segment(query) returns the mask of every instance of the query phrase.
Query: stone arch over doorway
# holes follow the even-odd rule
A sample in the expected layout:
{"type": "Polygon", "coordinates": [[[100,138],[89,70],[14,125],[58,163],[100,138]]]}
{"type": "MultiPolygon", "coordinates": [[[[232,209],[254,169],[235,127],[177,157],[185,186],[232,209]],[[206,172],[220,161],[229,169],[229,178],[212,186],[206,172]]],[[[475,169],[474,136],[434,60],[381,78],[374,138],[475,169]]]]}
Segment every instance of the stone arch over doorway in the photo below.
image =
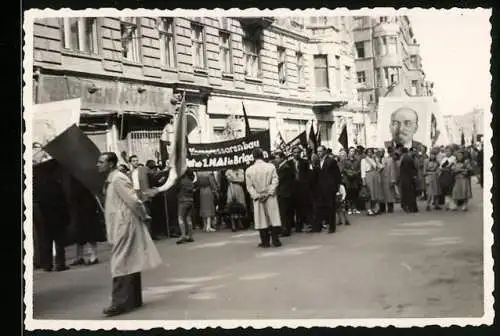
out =
{"type": "Polygon", "coordinates": [[[198,143],[202,142],[201,135],[201,130],[199,124],[198,118],[197,117],[192,111],[188,111],[186,115],[188,140],[191,143],[198,143]]]}

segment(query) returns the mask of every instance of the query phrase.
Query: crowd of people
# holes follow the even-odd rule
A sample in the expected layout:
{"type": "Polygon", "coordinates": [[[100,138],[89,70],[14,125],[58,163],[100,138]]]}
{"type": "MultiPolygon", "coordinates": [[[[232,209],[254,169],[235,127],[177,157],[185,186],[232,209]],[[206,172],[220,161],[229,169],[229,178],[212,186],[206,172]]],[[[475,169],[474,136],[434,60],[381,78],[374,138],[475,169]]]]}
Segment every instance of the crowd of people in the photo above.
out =
{"type": "MultiPolygon", "coordinates": [[[[467,147],[454,145],[436,147],[428,151],[424,148],[391,148],[385,149],[353,147],[333,155],[331,150],[320,145],[314,153],[295,146],[289,154],[278,150],[267,160],[275,166],[278,180],[276,190],[281,226],[276,235],[288,236],[294,232],[319,232],[325,229],[334,233],[337,225],[350,225],[350,216],[354,214],[378,215],[395,212],[395,204],[399,204],[403,211],[410,213],[419,211],[417,200],[426,200],[425,207],[427,211],[438,210],[467,211],[471,193],[471,177],[476,174],[482,186],[482,150],[480,145],[467,147]]],[[[178,237],[177,244],[193,242],[193,230],[212,232],[228,229],[234,231],[258,227],[254,217],[254,203],[249,192],[244,169],[231,169],[212,172],[194,172],[189,169],[172,189],[152,196],[146,191],[160,186],[168,179],[168,167],[155,160],[148,160],[142,165],[136,155],[130,155],[127,164],[119,164],[119,170],[129,177],[133,188],[144,203],[151,217],[148,228],[153,240],[178,237]]],[[[38,249],[36,265],[47,270],[67,270],[63,247],[76,244],[76,257],[69,266],[98,264],[96,248],[97,242],[106,241],[102,211],[95,199],[80,182],[69,175],[53,160],[37,166],[34,178],[34,209],[38,249]],[[56,261],[52,264],[52,242],[55,242],[56,261]],[[87,259],[84,249],[87,245],[87,259]]]]}
{"type": "Polygon", "coordinates": [[[419,211],[418,200],[425,201],[425,210],[468,211],[468,201],[472,198],[472,176],[478,175],[478,183],[482,185],[483,160],[481,145],[468,147],[452,145],[433,149],[396,147],[384,149],[356,147],[341,151],[335,155],[324,146],[318,146],[314,153],[299,146],[287,153],[277,149],[269,158],[259,147],[253,151],[254,163],[245,170],[240,168],[211,172],[195,172],[189,169],[176,180],[175,186],[163,192],[171,168],[154,160],[141,164],[135,155],[129,156],[127,164],[119,164],[115,153],[103,153],[96,165],[106,177],[102,195],[95,196],[53,160],[36,165],[34,171],[33,189],[35,265],[48,271],[62,271],[67,269],[65,247],[75,244],[76,256],[69,266],[98,264],[97,243],[106,240],[113,245],[111,261],[115,304],[105,314],[110,316],[139,306],[140,271],[156,266],[162,262],[153,242],[164,237],[178,237],[177,244],[194,242],[193,230],[197,228],[210,232],[227,229],[234,231],[252,228],[259,231],[260,239],[259,247],[282,246],[280,238],[301,232],[317,233],[325,230],[329,233],[335,233],[337,225],[351,225],[352,214],[378,215],[395,212],[397,203],[403,212],[414,213],[419,211]],[[88,246],[88,258],[84,252],[84,246],[88,246]],[[131,232],[124,235],[123,226],[131,232]],[[147,251],[147,257],[137,251],[147,251]]]}

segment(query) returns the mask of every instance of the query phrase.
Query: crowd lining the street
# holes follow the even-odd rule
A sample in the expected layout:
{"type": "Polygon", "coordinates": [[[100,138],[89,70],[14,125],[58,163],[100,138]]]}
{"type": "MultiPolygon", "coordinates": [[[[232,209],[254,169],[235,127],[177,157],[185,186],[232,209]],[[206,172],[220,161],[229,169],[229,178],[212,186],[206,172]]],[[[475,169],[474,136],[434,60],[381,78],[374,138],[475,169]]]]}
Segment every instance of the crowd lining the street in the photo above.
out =
{"type": "MultiPolygon", "coordinates": [[[[437,147],[427,152],[424,148],[388,148],[387,152],[383,149],[352,147],[335,155],[323,146],[319,146],[315,154],[296,146],[289,155],[277,150],[269,161],[275,166],[278,181],[276,188],[281,228],[274,229],[275,245],[279,245],[277,235],[288,236],[294,232],[319,232],[324,229],[334,233],[337,225],[350,225],[350,216],[355,214],[377,215],[394,212],[396,203],[407,213],[418,212],[417,199],[426,200],[426,210],[467,211],[468,201],[472,196],[471,177],[478,174],[478,181],[482,186],[482,150],[480,144],[468,147],[455,145],[437,147]]],[[[168,167],[154,160],[148,160],[143,166],[135,155],[130,155],[128,165],[119,165],[119,170],[128,176],[137,195],[144,203],[151,217],[147,227],[153,239],[178,238],[177,244],[193,242],[193,228],[211,232],[228,229],[233,231],[256,228],[252,201],[243,168],[212,172],[193,172],[190,168],[172,189],[153,196],[146,191],[162,185],[168,177],[168,167]]],[[[97,242],[106,241],[103,213],[95,199],[80,182],[69,175],[53,160],[37,166],[34,173],[34,204],[35,266],[48,270],[66,270],[65,246],[76,244],[76,257],[69,266],[97,264],[97,242]],[[53,243],[55,243],[55,262],[53,258],[53,243]],[[88,259],[84,259],[86,244],[88,259]]]]}

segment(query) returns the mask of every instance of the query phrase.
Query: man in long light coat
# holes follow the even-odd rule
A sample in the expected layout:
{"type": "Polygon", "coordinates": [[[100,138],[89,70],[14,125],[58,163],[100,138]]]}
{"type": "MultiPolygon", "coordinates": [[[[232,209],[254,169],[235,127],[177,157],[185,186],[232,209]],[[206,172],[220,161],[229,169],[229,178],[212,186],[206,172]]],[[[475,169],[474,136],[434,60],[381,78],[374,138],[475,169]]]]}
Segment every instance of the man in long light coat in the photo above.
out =
{"type": "Polygon", "coordinates": [[[162,261],[149,233],[145,222],[150,219],[142,202],[138,197],[129,178],[117,169],[118,158],[116,154],[108,152],[102,154],[98,160],[97,165],[99,171],[108,175],[104,186],[105,200],[105,218],[107,237],[108,242],[112,245],[110,265],[113,280],[112,299],[111,306],[102,312],[107,316],[115,316],[140,307],[142,303],[141,271],[154,268],[160,265],[162,261]]]}
{"type": "Polygon", "coordinates": [[[263,158],[264,154],[260,148],[256,148],[252,153],[255,161],[254,164],[247,169],[245,174],[246,180],[246,186],[249,194],[253,201],[255,229],[259,230],[261,242],[258,246],[265,248],[270,247],[270,235],[273,244],[276,248],[282,245],[279,239],[279,234],[281,230],[281,223],[277,196],[276,191],[279,181],[275,166],[273,164],[264,162],[263,158]]]}

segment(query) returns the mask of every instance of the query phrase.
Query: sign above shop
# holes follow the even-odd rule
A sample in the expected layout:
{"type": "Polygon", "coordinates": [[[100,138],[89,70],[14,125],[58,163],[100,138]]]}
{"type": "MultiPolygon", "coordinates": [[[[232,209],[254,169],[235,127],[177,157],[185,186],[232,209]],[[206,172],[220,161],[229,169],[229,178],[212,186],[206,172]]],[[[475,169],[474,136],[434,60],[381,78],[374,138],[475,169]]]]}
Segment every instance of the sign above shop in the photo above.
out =
{"type": "Polygon", "coordinates": [[[171,103],[172,93],[172,88],[157,87],[150,85],[144,85],[125,83],[117,81],[94,80],[82,79],[74,77],[52,76],[43,76],[41,79],[40,103],[56,101],[75,98],[81,98],[82,105],[82,109],[101,110],[130,111],[173,114],[173,107],[171,103]]]}

